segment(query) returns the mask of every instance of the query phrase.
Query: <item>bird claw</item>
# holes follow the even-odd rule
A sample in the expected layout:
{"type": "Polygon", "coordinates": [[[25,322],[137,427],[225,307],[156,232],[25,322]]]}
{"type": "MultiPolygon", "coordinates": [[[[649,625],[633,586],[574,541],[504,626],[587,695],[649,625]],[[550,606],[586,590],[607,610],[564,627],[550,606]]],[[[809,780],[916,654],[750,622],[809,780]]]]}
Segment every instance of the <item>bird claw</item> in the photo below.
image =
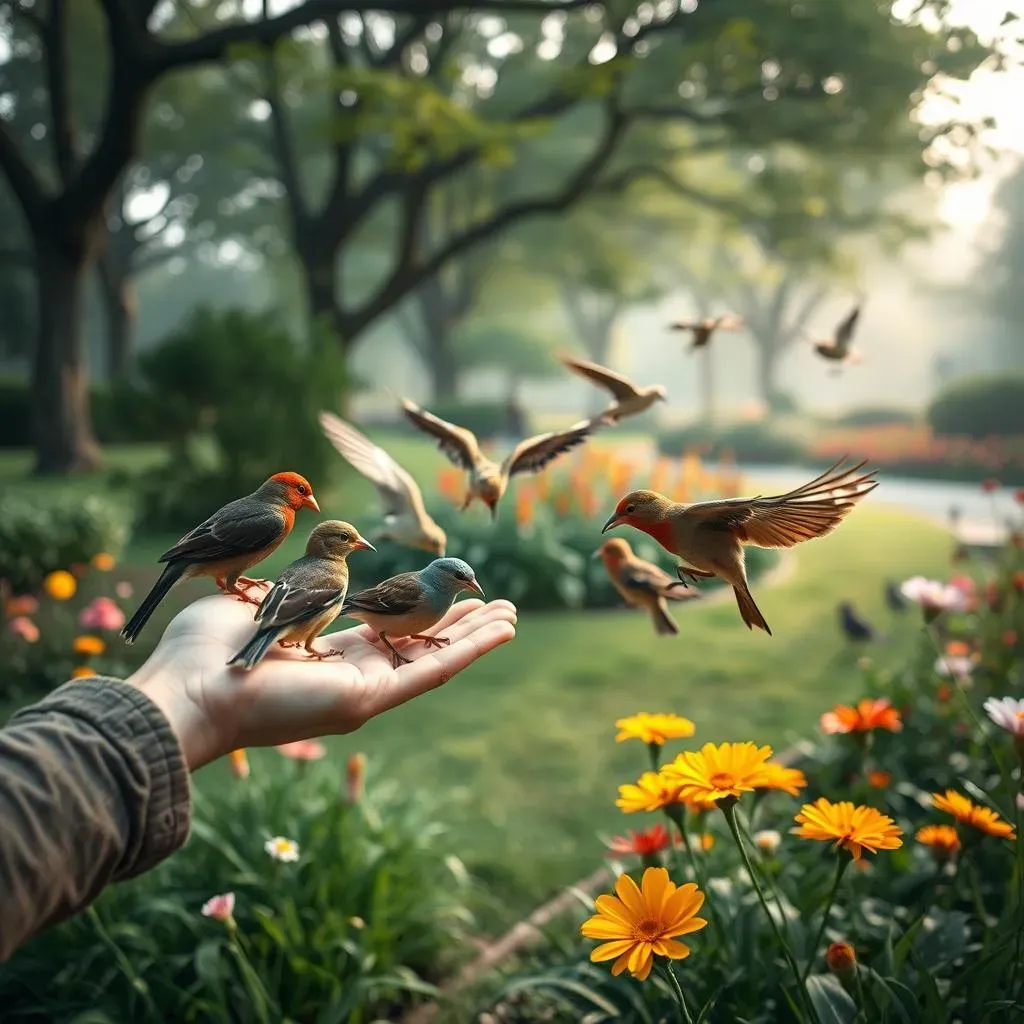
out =
{"type": "Polygon", "coordinates": [[[236,587],[246,591],[254,587],[261,587],[270,583],[271,581],[263,579],[257,579],[245,577],[239,577],[236,581],[236,587]]]}
{"type": "Polygon", "coordinates": [[[332,649],[325,652],[321,652],[313,650],[307,650],[306,659],[321,661],[334,657],[345,658],[345,652],[340,649],[332,649]]]}
{"type": "Polygon", "coordinates": [[[283,640],[279,640],[278,645],[282,648],[288,649],[289,648],[296,648],[302,645],[298,642],[294,642],[283,640]]]}
{"type": "Polygon", "coordinates": [[[422,641],[429,647],[438,649],[449,646],[451,642],[450,638],[436,636],[423,634],[412,634],[409,639],[422,641]]]}
{"type": "Polygon", "coordinates": [[[229,596],[243,604],[248,604],[258,606],[262,604],[261,600],[249,596],[245,591],[231,590],[226,590],[225,593],[229,596]]]}
{"type": "Polygon", "coordinates": [[[392,661],[394,669],[398,669],[402,665],[411,664],[411,660],[402,656],[398,651],[393,651],[393,656],[392,661]]]}

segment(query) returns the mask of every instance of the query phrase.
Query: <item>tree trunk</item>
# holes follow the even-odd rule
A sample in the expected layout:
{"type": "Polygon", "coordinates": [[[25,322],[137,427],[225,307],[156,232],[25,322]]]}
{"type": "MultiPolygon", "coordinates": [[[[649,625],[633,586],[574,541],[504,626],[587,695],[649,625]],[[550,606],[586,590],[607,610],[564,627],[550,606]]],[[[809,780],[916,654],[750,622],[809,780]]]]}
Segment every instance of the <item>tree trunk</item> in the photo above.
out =
{"type": "Polygon", "coordinates": [[[36,347],[32,377],[33,418],[32,423],[36,457],[35,470],[36,474],[57,474],[95,469],[101,463],[101,453],[92,431],[82,313],[84,290],[91,262],[89,248],[84,244],[73,249],[54,246],[45,239],[37,239],[38,299],[39,303],[36,347]]]}
{"type": "Polygon", "coordinates": [[[111,381],[124,382],[130,377],[134,361],[137,306],[134,286],[129,276],[122,271],[106,253],[100,260],[99,265],[101,288],[107,322],[108,360],[108,371],[111,381]]]}
{"type": "Polygon", "coordinates": [[[311,343],[316,348],[330,344],[338,344],[346,353],[349,345],[336,287],[335,252],[316,249],[303,250],[300,246],[298,254],[306,287],[307,313],[311,343]]]}
{"type": "Polygon", "coordinates": [[[452,341],[453,335],[462,317],[454,307],[439,278],[435,275],[423,283],[416,293],[423,333],[424,348],[422,355],[431,383],[433,399],[450,401],[458,398],[460,381],[460,366],[452,341]]]}
{"type": "Polygon", "coordinates": [[[432,337],[433,332],[426,329],[428,357],[425,361],[431,384],[431,393],[433,401],[457,401],[459,393],[460,375],[457,359],[446,336],[442,341],[442,335],[432,337]]]}

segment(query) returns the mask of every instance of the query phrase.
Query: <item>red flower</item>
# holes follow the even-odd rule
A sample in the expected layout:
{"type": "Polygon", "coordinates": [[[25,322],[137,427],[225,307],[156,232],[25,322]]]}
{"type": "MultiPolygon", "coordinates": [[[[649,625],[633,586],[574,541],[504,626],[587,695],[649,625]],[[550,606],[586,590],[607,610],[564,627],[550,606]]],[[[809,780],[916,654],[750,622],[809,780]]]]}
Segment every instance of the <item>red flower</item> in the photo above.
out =
{"type": "Polygon", "coordinates": [[[987,478],[981,484],[981,490],[985,493],[992,493],[1001,487],[1000,481],[994,478],[987,478]]]}
{"type": "Polygon", "coordinates": [[[650,855],[668,847],[670,839],[668,832],[662,824],[658,823],[644,831],[638,832],[629,829],[628,836],[615,836],[608,844],[610,856],[637,855],[641,856],[650,855]]]}
{"type": "Polygon", "coordinates": [[[833,710],[822,715],[820,722],[822,730],[828,734],[841,734],[857,732],[868,732],[878,728],[894,732],[899,732],[903,728],[899,711],[893,707],[888,699],[863,699],[855,706],[837,705],[833,710]]]}
{"type": "Polygon", "coordinates": [[[1002,641],[1005,646],[1011,647],[1017,644],[1018,640],[1018,633],[1014,630],[1006,630],[1002,636],[1002,641]]]}
{"type": "Polygon", "coordinates": [[[1014,497],[1016,502],[1021,505],[1024,505],[1024,488],[1015,491],[1014,497]]]}

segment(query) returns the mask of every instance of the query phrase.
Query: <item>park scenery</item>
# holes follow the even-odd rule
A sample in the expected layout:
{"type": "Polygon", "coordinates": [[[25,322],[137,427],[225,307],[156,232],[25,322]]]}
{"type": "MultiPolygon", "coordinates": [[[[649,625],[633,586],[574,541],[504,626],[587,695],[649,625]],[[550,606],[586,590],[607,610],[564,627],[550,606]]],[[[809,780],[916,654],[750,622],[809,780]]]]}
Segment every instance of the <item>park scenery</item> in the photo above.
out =
{"type": "Polygon", "coordinates": [[[1024,8],[1018,0],[378,0],[6,0],[0,17],[0,721],[71,679],[129,679],[185,606],[221,589],[254,613],[253,637],[231,662],[240,687],[281,657],[344,664],[323,633],[360,626],[399,674],[407,653],[444,648],[436,626],[453,601],[482,594],[517,607],[517,636],[434,690],[348,733],[235,752],[195,773],[189,842],[148,874],[107,888],[89,908],[34,937],[0,967],[0,1017],[5,1023],[582,1024],[934,1024],[1024,1020],[1024,343],[1024,8]]]}

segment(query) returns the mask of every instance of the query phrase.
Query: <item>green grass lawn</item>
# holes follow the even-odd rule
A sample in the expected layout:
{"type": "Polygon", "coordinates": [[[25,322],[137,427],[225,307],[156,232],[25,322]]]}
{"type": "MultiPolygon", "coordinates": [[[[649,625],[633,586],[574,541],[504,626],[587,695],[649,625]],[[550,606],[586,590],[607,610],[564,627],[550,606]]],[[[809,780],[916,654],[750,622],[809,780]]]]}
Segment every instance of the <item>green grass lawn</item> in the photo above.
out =
{"type": "MultiPolygon", "coordinates": [[[[593,869],[603,853],[596,832],[618,832],[647,823],[621,817],[614,807],[617,783],[633,780],[645,766],[646,752],[637,744],[615,745],[613,720],[639,710],[673,710],[697,721],[697,741],[733,739],[772,743],[779,750],[814,729],[818,715],[838,700],[858,697],[860,653],[845,647],[836,627],[835,604],[846,597],[893,637],[869,652],[880,664],[899,664],[916,640],[915,617],[893,621],[883,606],[882,580],[945,571],[949,552],[948,535],[940,528],[871,499],[834,534],[796,549],[794,573],[777,585],[753,588],[776,636],[746,631],[731,600],[677,610],[679,637],[655,637],[645,616],[628,613],[522,614],[517,639],[441,689],[370,724],[354,736],[329,739],[330,760],[339,766],[350,751],[363,750],[371,756],[371,772],[441,797],[460,854],[506,909],[490,922],[507,919],[593,869]]],[[[340,471],[336,480],[316,485],[325,514],[373,523],[373,493],[361,478],[340,471]]],[[[175,538],[139,536],[126,554],[126,570],[141,588],[153,580],[155,556],[175,538]]],[[[415,466],[422,481],[432,481],[443,459],[420,440],[394,438],[394,455],[415,466]]],[[[0,455],[0,485],[32,488],[105,486],[102,477],[83,478],[66,485],[24,480],[24,457],[0,455]]],[[[306,530],[299,530],[265,567],[268,577],[299,552],[306,530]]],[[[239,784],[218,764],[197,773],[199,788],[239,784]]],[[[153,451],[112,451],[110,465],[130,469],[153,459],[153,451]]],[[[252,753],[254,772],[282,770],[281,757],[272,751],[252,753]]],[[[148,632],[155,639],[175,608],[167,601],[148,632]]],[[[178,604],[210,589],[199,582],[176,593],[178,604]]]]}

